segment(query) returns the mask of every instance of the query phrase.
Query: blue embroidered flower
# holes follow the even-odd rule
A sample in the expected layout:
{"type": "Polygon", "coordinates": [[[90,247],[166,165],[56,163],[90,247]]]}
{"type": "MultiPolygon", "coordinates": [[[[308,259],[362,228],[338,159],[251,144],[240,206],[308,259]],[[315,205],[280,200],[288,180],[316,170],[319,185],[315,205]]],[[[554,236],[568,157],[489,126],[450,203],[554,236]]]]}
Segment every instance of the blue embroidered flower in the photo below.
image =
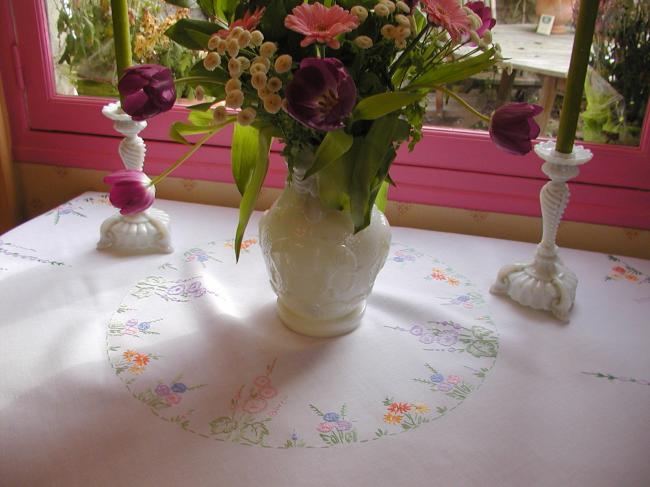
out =
{"type": "Polygon", "coordinates": [[[323,416],[324,421],[329,422],[335,422],[339,421],[340,417],[337,413],[331,412],[327,413],[323,416]]]}
{"type": "Polygon", "coordinates": [[[151,326],[149,322],[142,322],[138,324],[138,329],[143,332],[148,330],[150,327],[151,326]]]}
{"type": "Polygon", "coordinates": [[[440,383],[444,381],[444,377],[442,374],[438,373],[431,375],[430,380],[435,383],[440,383]]]}
{"type": "Polygon", "coordinates": [[[171,386],[171,390],[176,393],[183,393],[187,390],[187,386],[183,383],[175,383],[171,386]]]}
{"type": "Polygon", "coordinates": [[[291,438],[293,441],[297,441],[298,439],[298,435],[294,432],[291,436],[291,438]]]}

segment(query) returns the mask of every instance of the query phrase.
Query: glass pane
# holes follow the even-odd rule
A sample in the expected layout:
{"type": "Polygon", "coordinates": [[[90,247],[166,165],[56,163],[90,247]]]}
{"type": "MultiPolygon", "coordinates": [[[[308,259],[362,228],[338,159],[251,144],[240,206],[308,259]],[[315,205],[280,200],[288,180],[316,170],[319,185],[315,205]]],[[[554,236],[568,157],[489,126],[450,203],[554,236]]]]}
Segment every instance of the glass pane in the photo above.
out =
{"type": "MultiPolygon", "coordinates": [[[[499,69],[478,75],[454,85],[453,90],[480,111],[487,114],[508,101],[536,103],[544,107],[544,111],[538,118],[543,136],[556,137],[563,94],[570,61],[573,37],[571,0],[566,0],[564,11],[554,11],[560,0],[497,0],[497,24],[493,30],[494,41],[500,44],[503,54],[514,68],[511,74],[499,69]],[[548,36],[537,32],[541,14],[554,15],[553,33],[548,36]]],[[[603,0],[592,50],[591,70],[588,75],[577,134],[578,140],[593,142],[638,146],[650,88],[650,3],[646,0],[603,0]]],[[[454,99],[444,97],[439,93],[431,93],[426,121],[431,125],[486,130],[487,125],[461,107],[454,99]]]]}
{"type": "MultiPolygon", "coordinates": [[[[115,85],[115,63],[112,34],[112,25],[109,0],[45,0],[47,6],[53,62],[55,69],[57,93],[68,95],[103,96],[116,96],[115,85]]],[[[179,18],[188,16],[190,11],[165,4],[162,0],[129,0],[129,17],[131,28],[134,64],[156,63],[172,68],[175,77],[184,77],[197,60],[196,56],[168,39],[164,34],[165,30],[179,18]]],[[[179,95],[186,97],[191,93],[185,92],[179,95]]]]}

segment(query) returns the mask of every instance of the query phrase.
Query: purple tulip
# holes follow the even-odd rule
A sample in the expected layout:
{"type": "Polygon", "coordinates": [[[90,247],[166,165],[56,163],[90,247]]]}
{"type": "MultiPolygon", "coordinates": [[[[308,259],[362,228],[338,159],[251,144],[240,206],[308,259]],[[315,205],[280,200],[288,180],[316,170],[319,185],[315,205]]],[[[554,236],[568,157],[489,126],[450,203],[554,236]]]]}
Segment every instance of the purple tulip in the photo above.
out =
{"type": "Polygon", "coordinates": [[[103,181],[112,186],[109,195],[109,200],[113,206],[120,209],[120,213],[124,215],[128,215],[144,211],[152,205],[155,199],[155,187],[151,185],[151,181],[142,171],[130,170],[126,169],[117,171],[105,177],[103,181]]]}
{"type": "Polygon", "coordinates": [[[153,64],[146,64],[132,66],[126,69],[119,80],[118,89],[122,99],[122,109],[136,121],[145,120],[172,108],[176,99],[176,93],[172,73],[169,68],[153,64]]]}
{"type": "Polygon", "coordinates": [[[473,1],[465,4],[465,6],[472,10],[482,21],[482,24],[476,31],[479,37],[482,37],[485,31],[490,30],[494,27],[496,23],[496,19],[493,18],[491,8],[486,6],[483,1],[473,1]]]}
{"type": "Polygon", "coordinates": [[[286,88],[287,110],[290,115],[303,124],[315,130],[332,131],[344,126],[343,120],[351,113],[356,101],[357,91],[354,81],[340,61],[334,58],[307,58],[302,60],[299,69],[294,73],[293,78],[286,88]]]}
{"type": "Polygon", "coordinates": [[[532,150],[532,145],[531,140],[536,138],[540,132],[540,128],[533,118],[543,111],[542,106],[525,103],[512,103],[498,108],[492,115],[490,122],[489,131],[491,139],[497,146],[510,153],[520,155],[524,155],[532,150]]]}

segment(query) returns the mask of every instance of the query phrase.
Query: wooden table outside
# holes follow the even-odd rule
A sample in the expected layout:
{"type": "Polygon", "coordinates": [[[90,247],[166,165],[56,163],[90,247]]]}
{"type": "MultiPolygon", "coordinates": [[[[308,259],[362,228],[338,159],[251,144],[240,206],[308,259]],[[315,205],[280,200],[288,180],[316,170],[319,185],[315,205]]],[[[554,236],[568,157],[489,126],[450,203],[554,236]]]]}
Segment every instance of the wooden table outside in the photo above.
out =
{"type": "Polygon", "coordinates": [[[500,44],[503,57],[514,67],[511,75],[503,70],[499,92],[500,102],[508,100],[515,77],[516,69],[538,74],[542,79],[539,103],[543,108],[543,112],[536,118],[543,132],[551,113],[557,91],[564,88],[569,68],[574,33],[547,35],[536,34],[536,24],[500,24],[492,29],[494,42],[500,44]]]}

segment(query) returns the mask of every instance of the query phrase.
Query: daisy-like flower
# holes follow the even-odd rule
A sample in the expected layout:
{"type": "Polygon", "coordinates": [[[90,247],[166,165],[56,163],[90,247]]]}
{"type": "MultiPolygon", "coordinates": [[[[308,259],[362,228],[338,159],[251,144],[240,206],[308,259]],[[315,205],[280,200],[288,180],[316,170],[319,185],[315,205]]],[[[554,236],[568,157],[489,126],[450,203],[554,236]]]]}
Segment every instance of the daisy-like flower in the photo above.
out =
{"type": "Polygon", "coordinates": [[[237,26],[247,31],[252,31],[256,28],[260,21],[264,13],[265,8],[258,7],[255,11],[251,13],[250,10],[247,10],[242,18],[236,20],[230,25],[228,29],[223,29],[217,32],[218,36],[225,39],[237,26]]]}
{"type": "Polygon", "coordinates": [[[405,413],[411,410],[411,405],[407,403],[401,403],[395,402],[391,404],[390,404],[387,409],[392,413],[396,414],[399,413],[405,413]]]}
{"type": "Polygon", "coordinates": [[[392,424],[400,424],[404,416],[388,413],[386,414],[385,414],[383,418],[385,423],[392,424]]]}
{"type": "Polygon", "coordinates": [[[136,351],[130,349],[123,352],[123,358],[129,362],[132,362],[135,356],[138,355],[136,351]]]}
{"type": "Polygon", "coordinates": [[[289,29],[307,36],[300,43],[301,47],[305,47],[317,42],[325,44],[331,48],[336,49],[340,48],[340,43],[335,37],[339,35],[354,30],[359,24],[359,18],[337,5],[328,8],[320,3],[302,4],[294,8],[291,14],[285,18],[285,26],[289,29]]]}
{"type": "Polygon", "coordinates": [[[421,403],[417,403],[416,405],[415,403],[415,412],[419,414],[425,414],[429,412],[430,412],[430,408],[425,404],[421,403]]]}
{"type": "Polygon", "coordinates": [[[465,39],[469,39],[469,33],[472,28],[472,24],[468,15],[456,0],[423,0],[424,9],[430,22],[445,29],[449,34],[452,40],[456,42],[461,42],[465,39]]]}
{"type": "Polygon", "coordinates": [[[134,358],[134,363],[142,367],[146,366],[149,363],[150,359],[148,355],[138,353],[134,358]]]}

